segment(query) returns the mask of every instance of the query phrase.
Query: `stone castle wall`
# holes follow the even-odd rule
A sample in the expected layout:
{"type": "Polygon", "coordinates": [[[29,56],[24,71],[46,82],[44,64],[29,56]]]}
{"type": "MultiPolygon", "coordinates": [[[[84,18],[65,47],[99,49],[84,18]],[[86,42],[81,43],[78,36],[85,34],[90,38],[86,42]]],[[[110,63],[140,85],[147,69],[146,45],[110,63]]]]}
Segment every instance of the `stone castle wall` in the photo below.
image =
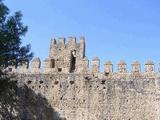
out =
{"type": "Polygon", "coordinates": [[[93,68],[89,69],[89,61],[85,55],[85,41],[83,36],[78,44],[75,37],[69,37],[69,41],[66,43],[64,38],[58,38],[58,42],[54,39],[51,40],[50,50],[48,58],[44,62],[44,68],[41,68],[41,62],[39,58],[34,58],[29,69],[27,64],[25,64],[16,69],[10,65],[11,72],[16,74],[18,78],[19,85],[26,85],[36,93],[44,96],[49,102],[54,109],[59,113],[61,117],[66,118],[66,120],[160,120],[160,74],[157,70],[156,72],[155,69],[154,63],[150,60],[147,61],[145,65],[145,71],[141,73],[141,64],[137,61],[133,62],[131,71],[127,71],[127,65],[125,61],[121,60],[118,65],[118,71],[116,72],[113,71],[113,65],[111,61],[107,61],[104,65],[104,71],[100,73],[100,61],[98,57],[95,57],[92,61],[92,67],[93,68]]]}
{"type": "Polygon", "coordinates": [[[20,74],[18,79],[22,82],[18,83],[21,85],[25,84],[36,93],[42,94],[49,102],[54,109],[59,113],[61,117],[66,118],[66,120],[160,120],[159,116],[160,112],[160,78],[154,79],[136,79],[132,80],[132,79],[128,80],[120,79],[122,80],[107,79],[109,80],[95,78],[87,74],[52,74],[26,75],[20,74]]]}

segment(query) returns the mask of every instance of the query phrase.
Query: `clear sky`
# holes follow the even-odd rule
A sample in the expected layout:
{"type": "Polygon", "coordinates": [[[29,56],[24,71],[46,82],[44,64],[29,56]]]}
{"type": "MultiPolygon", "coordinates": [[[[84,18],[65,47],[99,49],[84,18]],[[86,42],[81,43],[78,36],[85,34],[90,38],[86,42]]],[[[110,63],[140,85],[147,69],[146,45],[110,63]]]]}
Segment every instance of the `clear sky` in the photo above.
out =
{"type": "Polygon", "coordinates": [[[94,56],[98,56],[101,60],[101,66],[103,67],[104,62],[107,60],[111,60],[114,64],[114,68],[117,69],[117,64],[119,60],[124,59],[127,63],[129,69],[131,64],[134,60],[138,60],[142,63],[142,68],[147,59],[153,59],[157,66],[160,61],[160,6],[160,0],[4,0],[5,4],[9,7],[12,13],[19,10],[23,13],[23,20],[24,24],[28,25],[29,30],[24,39],[25,43],[31,43],[32,49],[36,57],[40,57],[42,61],[43,60],[48,57],[49,46],[51,36],[56,38],[61,37],[75,36],[78,38],[85,35],[87,48],[86,49],[86,56],[91,60],[94,56]]]}

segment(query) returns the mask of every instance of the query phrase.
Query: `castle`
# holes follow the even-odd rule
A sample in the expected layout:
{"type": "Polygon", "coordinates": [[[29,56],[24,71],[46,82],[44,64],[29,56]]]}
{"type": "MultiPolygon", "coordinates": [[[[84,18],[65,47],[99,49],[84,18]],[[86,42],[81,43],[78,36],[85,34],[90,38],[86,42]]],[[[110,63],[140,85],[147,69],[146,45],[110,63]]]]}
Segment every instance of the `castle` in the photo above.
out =
{"type": "MultiPolygon", "coordinates": [[[[118,65],[118,71],[116,72],[113,71],[113,65],[111,61],[107,61],[104,65],[104,72],[100,72],[100,59],[96,56],[92,61],[92,69],[89,68],[89,61],[85,54],[85,38],[81,36],[78,44],[75,37],[69,37],[67,42],[65,42],[65,38],[60,37],[56,41],[53,37],[51,40],[48,58],[45,59],[43,69],[41,66],[41,60],[38,58],[34,58],[31,63],[31,67],[29,67],[28,63],[24,64],[18,68],[10,67],[11,71],[16,74],[19,79],[19,84],[21,85],[25,84],[34,91],[43,95],[49,102],[54,109],[63,117],[67,120],[160,120],[160,74],[157,70],[156,72],[155,69],[154,63],[150,60],[147,61],[145,65],[145,72],[141,72],[141,67],[140,62],[136,61],[131,64],[132,68],[131,71],[127,71],[127,65],[124,60],[121,60],[118,65]]],[[[33,119],[29,117],[31,113],[28,113],[28,119],[33,119]]]]}
{"type": "Polygon", "coordinates": [[[148,60],[145,64],[145,71],[143,74],[141,71],[141,66],[139,62],[135,61],[131,64],[132,68],[132,69],[129,73],[127,70],[127,65],[124,60],[120,60],[118,64],[118,71],[116,72],[113,71],[113,65],[111,61],[107,61],[104,65],[104,73],[100,73],[100,59],[97,57],[93,58],[92,63],[92,67],[90,71],[89,66],[89,61],[85,55],[85,39],[84,37],[80,37],[80,41],[78,44],[75,37],[69,37],[67,43],[65,42],[65,38],[59,37],[58,40],[57,40],[53,38],[51,40],[49,54],[48,58],[45,59],[44,64],[44,68],[41,68],[41,62],[40,58],[34,58],[32,61],[31,65],[31,69],[28,68],[29,64],[28,63],[24,64],[17,69],[16,69],[12,67],[14,73],[14,71],[16,71],[21,73],[30,74],[56,74],[63,73],[67,74],[71,73],[80,74],[89,74],[93,76],[93,77],[104,78],[109,78],[113,77],[115,80],[115,78],[124,79],[135,77],[148,78],[154,78],[156,77],[156,73],[153,61],[152,60],[148,60]]]}

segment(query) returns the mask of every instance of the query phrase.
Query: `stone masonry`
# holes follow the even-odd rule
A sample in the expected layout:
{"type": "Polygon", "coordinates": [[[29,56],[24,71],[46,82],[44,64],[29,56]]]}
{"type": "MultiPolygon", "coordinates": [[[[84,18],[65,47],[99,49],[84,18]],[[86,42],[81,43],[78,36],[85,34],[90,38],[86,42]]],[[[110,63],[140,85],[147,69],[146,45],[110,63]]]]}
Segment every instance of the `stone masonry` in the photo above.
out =
{"type": "Polygon", "coordinates": [[[93,68],[89,69],[89,61],[85,55],[85,38],[81,36],[78,44],[75,37],[70,37],[66,44],[65,39],[61,37],[56,40],[52,37],[51,41],[49,53],[49,57],[45,59],[43,68],[41,68],[41,61],[38,57],[33,59],[30,67],[26,64],[16,69],[13,69],[11,72],[16,74],[19,81],[19,85],[26,85],[36,93],[40,93],[48,100],[51,105],[59,114],[59,115],[67,120],[160,120],[160,72],[155,70],[154,63],[150,60],[147,61],[144,68],[145,68],[144,72],[141,71],[141,66],[139,62],[135,61],[131,64],[132,68],[130,72],[127,69],[127,65],[123,59],[118,64],[117,72],[113,72],[113,65],[111,61],[107,61],[104,65],[104,72],[100,72],[100,59],[96,56],[92,61],[92,67],[93,68]]]}

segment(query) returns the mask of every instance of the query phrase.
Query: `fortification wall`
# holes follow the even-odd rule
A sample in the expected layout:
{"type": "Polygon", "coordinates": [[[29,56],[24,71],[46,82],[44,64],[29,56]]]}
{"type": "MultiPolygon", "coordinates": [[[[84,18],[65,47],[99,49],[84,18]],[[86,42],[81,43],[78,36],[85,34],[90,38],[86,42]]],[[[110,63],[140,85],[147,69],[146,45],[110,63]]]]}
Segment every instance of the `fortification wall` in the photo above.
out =
{"type": "Polygon", "coordinates": [[[160,112],[160,80],[157,73],[156,79],[151,78],[147,78],[141,79],[142,78],[123,80],[125,79],[114,80],[116,79],[99,79],[87,74],[31,74],[25,75],[27,74],[19,74],[18,77],[19,81],[19,85],[26,85],[38,94],[39,93],[43,95],[48,101],[55,110],[59,113],[61,117],[66,118],[66,120],[160,120],[159,116],[160,112]]]}
{"type": "Polygon", "coordinates": [[[120,60],[117,66],[117,70],[113,70],[113,65],[111,61],[107,61],[104,63],[104,70],[100,72],[100,60],[98,57],[94,57],[92,61],[91,62],[91,68],[89,68],[89,63],[90,63],[85,54],[85,38],[81,36],[78,43],[76,37],[70,37],[68,38],[68,42],[65,42],[65,38],[61,37],[59,37],[57,41],[54,37],[51,40],[49,52],[49,53],[48,57],[44,60],[43,65],[43,67],[41,67],[42,62],[41,62],[40,58],[34,58],[31,63],[32,64],[26,63],[25,63],[17,67],[18,66],[8,66],[9,71],[13,73],[28,74],[67,74],[71,73],[78,74],[89,74],[93,76],[94,77],[101,79],[133,79],[140,78],[142,79],[151,78],[155,79],[158,71],[159,72],[160,68],[160,66],[156,67],[159,68],[158,70],[155,69],[155,65],[153,61],[151,60],[147,60],[144,67],[138,61],[134,61],[131,65],[131,69],[127,71],[127,64],[124,60],[120,60]],[[144,68],[143,72],[141,71],[142,67],[144,68]]]}
{"type": "Polygon", "coordinates": [[[49,56],[44,62],[44,66],[42,69],[40,59],[38,58],[33,59],[31,65],[28,69],[28,64],[25,64],[17,68],[10,66],[7,68],[13,73],[17,75],[19,86],[26,85],[31,89],[37,94],[40,94],[46,98],[51,105],[54,110],[58,112],[62,118],[66,118],[66,120],[160,120],[160,72],[155,69],[154,63],[150,59],[146,62],[144,67],[145,69],[143,73],[141,70],[141,65],[137,60],[130,65],[132,66],[130,71],[127,70],[127,64],[122,59],[118,64],[118,71],[113,71],[113,65],[111,61],[107,61],[104,65],[104,71],[100,73],[100,59],[96,56],[92,61],[92,67],[93,68],[89,69],[89,61],[85,55],[85,42],[83,37],[80,38],[80,43],[76,43],[76,38],[70,36],[68,43],[65,43],[64,38],[59,38],[57,43],[55,39],[53,39],[51,41],[49,56]]]}

